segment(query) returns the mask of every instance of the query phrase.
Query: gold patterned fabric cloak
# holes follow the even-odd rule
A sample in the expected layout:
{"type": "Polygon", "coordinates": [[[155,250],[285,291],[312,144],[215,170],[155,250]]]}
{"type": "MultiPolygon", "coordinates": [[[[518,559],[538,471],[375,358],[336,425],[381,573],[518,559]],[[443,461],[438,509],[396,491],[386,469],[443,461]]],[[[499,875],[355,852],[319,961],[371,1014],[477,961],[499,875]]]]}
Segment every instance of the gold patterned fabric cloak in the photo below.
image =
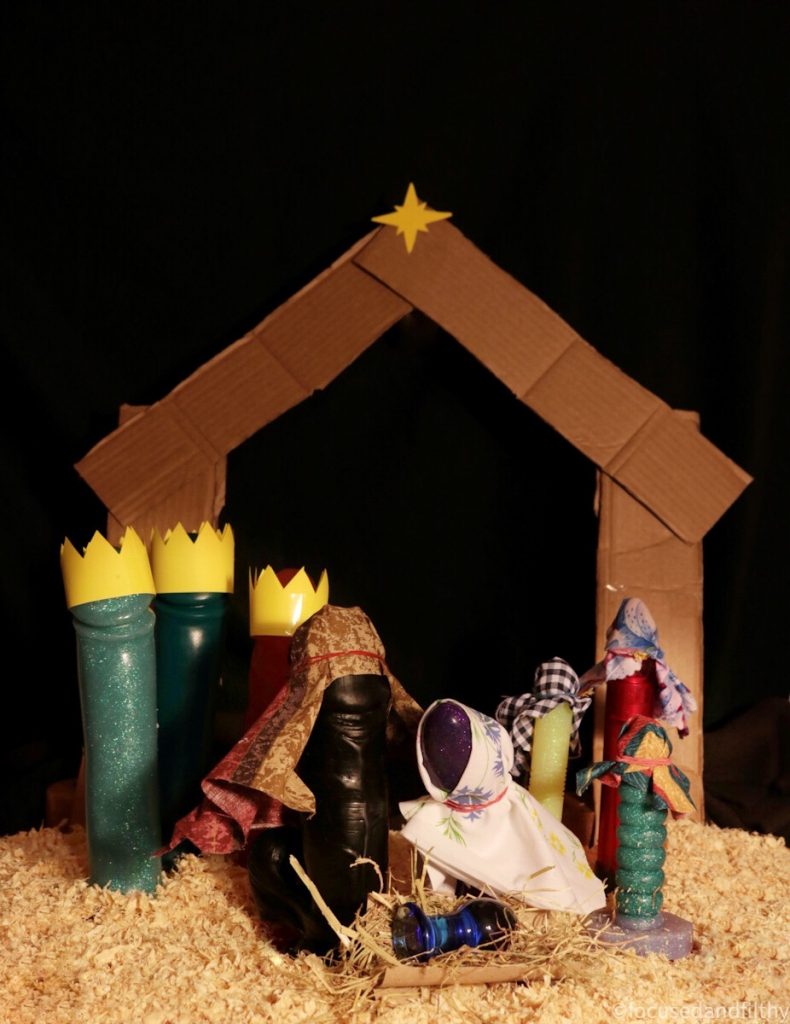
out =
{"type": "Polygon", "coordinates": [[[384,647],[374,626],[362,609],[326,605],[298,628],[291,645],[291,668],[288,685],[202,783],[204,799],[201,805],[177,823],[170,845],[171,849],[186,838],[205,853],[226,853],[243,848],[251,831],[283,823],[284,808],[309,814],[315,811],[315,797],[297,774],[297,766],[318,716],[325,690],[334,680],[349,675],[380,674],[388,677],[392,698],[388,721],[388,748],[393,749],[408,743],[410,749],[423,711],[387,667],[384,647]]]}

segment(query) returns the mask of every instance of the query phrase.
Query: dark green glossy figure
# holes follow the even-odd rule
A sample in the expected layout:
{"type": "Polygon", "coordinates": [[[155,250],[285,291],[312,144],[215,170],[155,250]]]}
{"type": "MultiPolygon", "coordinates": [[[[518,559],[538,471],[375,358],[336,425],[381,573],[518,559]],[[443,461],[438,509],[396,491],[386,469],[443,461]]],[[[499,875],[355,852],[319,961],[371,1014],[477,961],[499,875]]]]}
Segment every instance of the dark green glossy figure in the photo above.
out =
{"type": "Polygon", "coordinates": [[[228,593],[166,593],[157,595],[153,605],[156,615],[156,652],[159,723],[159,767],[162,834],[165,841],[169,840],[176,821],[198,804],[201,798],[200,782],[210,769],[213,707],[220,676],[228,593]]]}
{"type": "Polygon", "coordinates": [[[161,845],[159,818],[157,766],[156,669],[154,641],[154,617],[150,609],[151,594],[136,594],[84,603],[71,608],[77,636],[78,668],[86,765],[86,819],[92,883],[124,891],[138,889],[152,893],[160,879],[161,861],[153,854],[161,845]]]}

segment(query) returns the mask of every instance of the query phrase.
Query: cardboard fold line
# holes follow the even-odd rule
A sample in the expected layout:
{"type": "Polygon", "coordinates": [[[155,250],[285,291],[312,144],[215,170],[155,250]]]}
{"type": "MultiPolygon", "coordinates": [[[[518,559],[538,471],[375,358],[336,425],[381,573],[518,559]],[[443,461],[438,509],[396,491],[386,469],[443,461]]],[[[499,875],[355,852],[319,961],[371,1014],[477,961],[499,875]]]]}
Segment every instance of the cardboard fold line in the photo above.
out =
{"type": "Polygon", "coordinates": [[[360,251],[353,261],[437,323],[463,345],[516,395],[524,394],[543,373],[578,337],[575,331],[536,296],[494,263],[447,220],[433,225],[409,255],[395,232],[385,230],[360,251]],[[522,344],[529,337],[529,347],[522,344]]]}
{"type": "Polygon", "coordinates": [[[651,417],[612,466],[606,467],[607,473],[640,501],[677,536],[689,543],[699,542],[753,479],[713,445],[683,414],[665,407],[651,417]]]}
{"type": "Polygon", "coordinates": [[[411,305],[350,261],[345,261],[332,269],[313,287],[303,290],[297,301],[289,300],[281,309],[281,315],[263,323],[255,333],[256,339],[309,393],[323,388],[387,330],[411,310],[411,305]]]}
{"type": "Polygon", "coordinates": [[[198,419],[190,415],[180,406],[171,393],[159,403],[178,424],[183,433],[189,437],[191,441],[204,455],[212,466],[224,456],[225,452],[217,448],[206,433],[198,419]]]}
{"type": "Polygon", "coordinates": [[[139,413],[97,444],[75,467],[120,523],[130,523],[163,504],[169,495],[183,490],[193,478],[206,474],[244,440],[333,379],[366,348],[412,308],[345,257],[280,308],[278,317],[271,317],[193,373],[160,402],[139,413]],[[163,431],[157,428],[166,420],[170,426],[163,431]]]}
{"type": "Polygon", "coordinates": [[[248,336],[220,354],[175,389],[170,397],[189,419],[200,424],[201,429],[224,456],[266,424],[307,397],[310,392],[266,348],[259,338],[248,336]]]}
{"type": "Polygon", "coordinates": [[[667,427],[674,443],[656,446],[656,425],[673,415],[671,408],[608,361],[544,303],[484,255],[449,222],[434,224],[409,255],[394,232],[377,236],[359,252],[354,261],[448,331],[534,411],[630,492],[686,543],[696,543],[738,497],[751,478],[709,442],[683,424],[678,430],[667,427]],[[706,480],[705,489],[697,485],[700,477],[706,480]]]}
{"type": "Polygon", "coordinates": [[[381,232],[382,228],[377,228],[361,238],[304,285],[289,296],[290,297],[270,312],[243,337],[247,338],[256,335],[273,324],[286,313],[288,306],[299,301],[320,285],[338,269],[349,263],[353,262],[356,256],[381,232]]]}
{"type": "Polygon", "coordinates": [[[661,409],[669,409],[659,399],[625,374],[582,339],[578,337],[544,373],[520,399],[599,467],[616,476],[611,466],[650,420],[661,409]]]}
{"type": "Polygon", "coordinates": [[[164,400],[124,424],[98,444],[76,465],[76,469],[121,523],[130,523],[192,477],[210,470],[219,457],[217,453],[188,419],[172,404],[164,400]]]}
{"type": "Polygon", "coordinates": [[[101,440],[75,467],[121,524],[134,521],[219,463],[235,446],[316,390],[324,387],[391,326],[415,307],[448,331],[523,401],[621,485],[686,543],[697,543],[752,479],[703,437],[676,418],[668,406],[601,356],[556,313],[486,256],[447,220],[432,225],[410,254],[392,229],[382,227],[369,233],[242,338],[199,369],[167,396],[101,440]]]}
{"type": "MultiPolygon", "coordinates": [[[[226,459],[222,458],[203,473],[199,473],[192,477],[180,488],[168,493],[160,504],[147,509],[133,521],[123,523],[108,509],[106,532],[107,540],[114,545],[118,543],[127,526],[132,526],[145,543],[149,542],[152,530],[157,527],[162,533],[180,522],[188,529],[197,529],[204,520],[217,527],[220,514],[225,503],[226,459]]],[[[124,404],[119,410],[119,424],[128,423],[150,407],[124,404]]]]}

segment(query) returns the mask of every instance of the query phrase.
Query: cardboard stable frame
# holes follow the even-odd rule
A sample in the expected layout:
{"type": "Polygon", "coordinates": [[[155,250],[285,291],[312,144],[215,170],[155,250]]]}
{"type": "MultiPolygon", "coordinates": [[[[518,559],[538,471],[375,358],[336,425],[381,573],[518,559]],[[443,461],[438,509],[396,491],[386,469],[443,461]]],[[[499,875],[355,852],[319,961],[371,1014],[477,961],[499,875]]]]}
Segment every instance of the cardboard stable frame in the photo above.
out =
{"type": "MultiPolygon", "coordinates": [[[[696,695],[701,711],[692,718],[689,737],[675,746],[676,762],[691,776],[696,803],[702,809],[702,538],[752,479],[699,433],[694,416],[676,412],[602,356],[538,298],[492,262],[446,220],[422,234],[410,255],[392,228],[374,230],[251,331],[200,368],[154,406],[126,410],[120,426],[89,451],[75,467],[108,507],[110,540],[131,524],[145,537],[153,526],[164,530],[179,520],[191,528],[206,519],[215,523],[224,503],[226,455],[250,436],[333,379],[382,334],[415,308],[449,332],[526,404],[593,461],[600,471],[597,614],[598,652],[602,652],[605,631],[624,595],[642,597],[656,618],[671,665],[696,695]]],[[[602,755],[603,694],[596,701],[595,759],[602,755]]]]}

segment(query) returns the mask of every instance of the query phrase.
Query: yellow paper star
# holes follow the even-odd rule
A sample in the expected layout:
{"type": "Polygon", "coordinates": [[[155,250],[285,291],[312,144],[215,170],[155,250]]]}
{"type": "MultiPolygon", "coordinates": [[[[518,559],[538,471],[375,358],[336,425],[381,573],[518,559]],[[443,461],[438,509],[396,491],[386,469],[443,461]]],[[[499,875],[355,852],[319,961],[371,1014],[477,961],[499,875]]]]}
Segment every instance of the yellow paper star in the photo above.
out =
{"type": "Polygon", "coordinates": [[[374,222],[396,227],[398,236],[403,234],[407,252],[412,253],[418,232],[428,232],[427,224],[446,219],[453,215],[449,212],[442,212],[429,209],[426,203],[418,199],[414,185],[410,182],[403,205],[395,205],[395,212],[373,217],[374,222]]]}

